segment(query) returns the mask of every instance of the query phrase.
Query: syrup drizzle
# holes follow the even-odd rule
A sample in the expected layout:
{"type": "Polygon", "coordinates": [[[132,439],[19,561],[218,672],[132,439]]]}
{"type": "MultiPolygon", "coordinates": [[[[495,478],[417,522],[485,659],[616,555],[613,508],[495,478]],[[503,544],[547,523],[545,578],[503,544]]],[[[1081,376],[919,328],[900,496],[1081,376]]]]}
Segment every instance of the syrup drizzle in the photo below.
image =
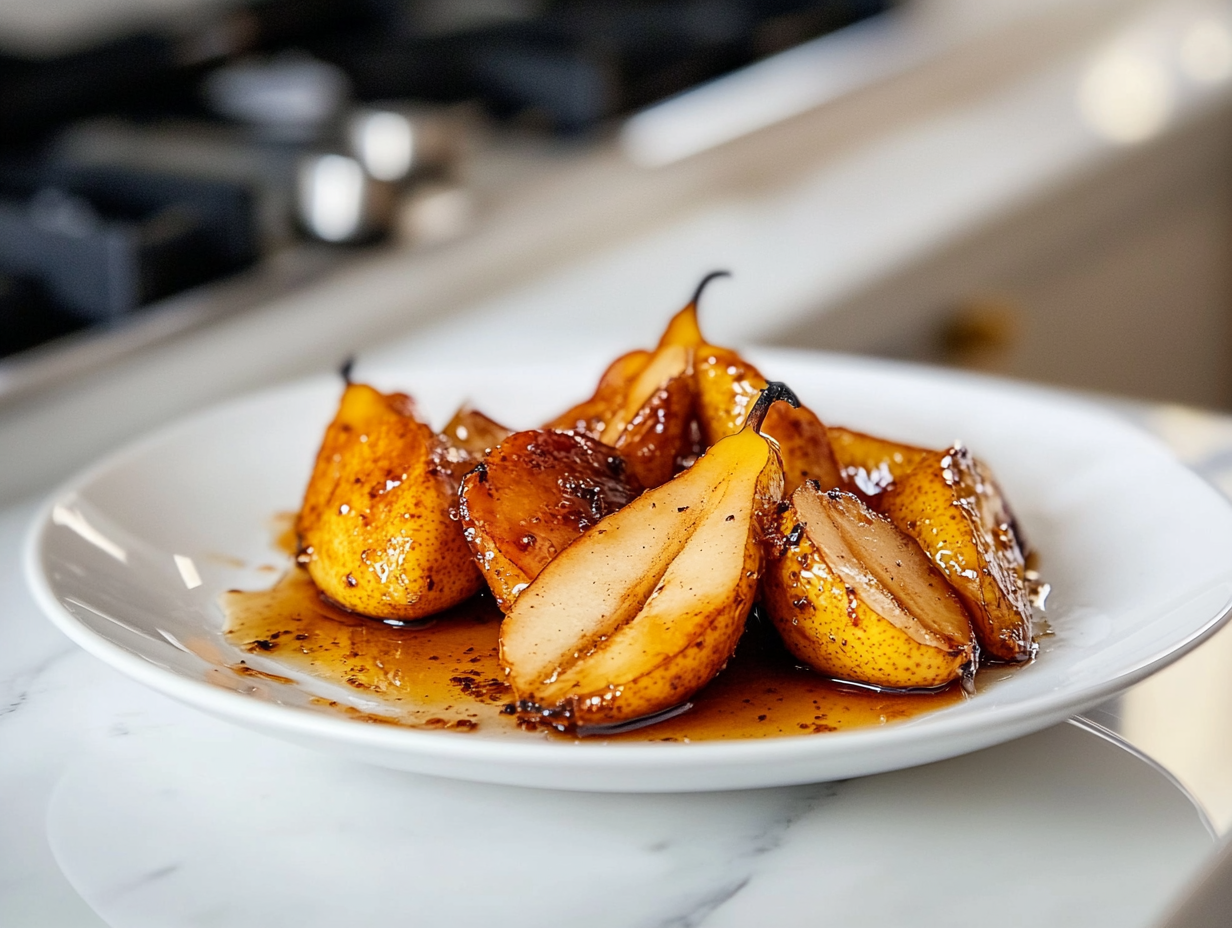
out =
{"type": "MultiPolygon", "coordinates": [[[[536,733],[538,737],[633,742],[725,740],[810,735],[895,722],[958,703],[965,697],[959,684],[926,693],[880,692],[837,683],[798,666],[765,624],[753,618],[734,656],[717,678],[693,696],[686,711],[663,713],[653,724],[563,734],[505,711],[513,698],[500,665],[498,641],[501,613],[486,593],[413,627],[397,627],[345,611],[323,598],[303,569],[293,569],[269,591],[223,593],[227,640],[246,653],[347,688],[383,707],[379,712],[366,711],[339,700],[315,699],[316,704],[359,720],[418,728],[515,734],[536,733]]],[[[245,665],[241,673],[277,683],[277,676],[245,665]]]]}

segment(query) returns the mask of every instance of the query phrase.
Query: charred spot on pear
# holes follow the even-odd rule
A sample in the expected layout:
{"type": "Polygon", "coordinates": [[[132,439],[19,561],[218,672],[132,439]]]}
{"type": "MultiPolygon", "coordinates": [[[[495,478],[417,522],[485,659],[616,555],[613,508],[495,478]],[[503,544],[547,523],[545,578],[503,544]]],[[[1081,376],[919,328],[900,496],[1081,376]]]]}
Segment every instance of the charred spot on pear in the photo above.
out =
{"type": "Polygon", "coordinates": [[[306,493],[297,528],[300,537],[301,559],[320,591],[348,610],[375,617],[407,620],[425,617],[468,598],[481,588],[482,580],[453,512],[457,486],[442,459],[443,443],[430,427],[418,419],[412,400],[401,394],[384,395],[367,385],[351,383],[346,387],[336,417],[327,429],[306,493]]]}
{"type": "Polygon", "coordinates": [[[537,706],[545,719],[556,726],[613,724],[645,717],[683,703],[720,671],[732,654],[756,595],[763,557],[762,520],[772,517],[782,493],[782,466],[775,446],[757,431],[772,401],[795,398],[781,384],[768,385],[744,429],[714,445],[690,468],[596,524],[550,562],[518,598],[501,627],[501,658],[520,706],[537,706]]]}
{"type": "Polygon", "coordinates": [[[588,528],[630,502],[642,490],[621,456],[613,449],[586,435],[552,430],[528,430],[511,435],[486,454],[480,468],[463,479],[459,493],[459,514],[469,545],[502,611],[508,611],[523,588],[555,557],[588,528]]]}
{"type": "Polygon", "coordinates": [[[837,679],[896,689],[934,688],[951,682],[965,672],[974,672],[976,650],[969,615],[946,580],[914,541],[848,491],[832,490],[822,493],[814,483],[797,488],[781,517],[780,530],[785,542],[782,552],[768,567],[762,582],[765,607],[787,648],[808,666],[837,679]]]}

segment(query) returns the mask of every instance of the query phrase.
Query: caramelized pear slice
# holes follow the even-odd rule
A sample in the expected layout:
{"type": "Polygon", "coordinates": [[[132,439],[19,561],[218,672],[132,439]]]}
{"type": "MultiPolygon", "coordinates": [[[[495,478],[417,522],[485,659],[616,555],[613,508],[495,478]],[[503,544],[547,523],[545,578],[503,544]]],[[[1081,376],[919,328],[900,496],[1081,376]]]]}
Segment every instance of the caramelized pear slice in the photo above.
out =
{"type": "Polygon", "coordinates": [[[458,603],[478,591],[483,585],[459,524],[450,512],[456,500],[456,485],[442,459],[442,440],[416,416],[413,402],[403,394],[385,395],[366,385],[348,383],[335,418],[326,431],[297,525],[303,559],[314,582],[324,594],[344,608],[374,617],[407,620],[421,618],[458,603]]]}
{"type": "Polygon", "coordinates": [[[788,541],[781,556],[768,566],[763,581],[764,604],[789,651],[814,669],[838,679],[897,689],[930,688],[947,684],[975,665],[976,654],[970,618],[953,590],[916,543],[850,493],[836,489],[822,492],[810,483],[794,491],[790,507],[781,515],[780,530],[788,541]]]}
{"type": "Polygon", "coordinates": [[[898,479],[914,467],[930,452],[926,449],[895,442],[842,427],[831,426],[827,429],[831,447],[846,484],[854,487],[866,500],[875,505],[879,502],[876,498],[898,479]]]}
{"type": "Polygon", "coordinates": [[[713,446],[692,467],[592,527],[551,562],[521,594],[501,627],[501,657],[522,712],[535,712],[560,727],[626,722],[680,705],[717,674],[731,656],[756,593],[762,558],[761,520],[770,518],[782,492],[782,469],[776,448],[757,431],[771,401],[795,398],[780,383],[768,386],[744,429],[713,446]]]}
{"type": "Polygon", "coordinates": [[[617,359],[604,375],[593,397],[548,423],[546,428],[574,430],[592,436],[617,449],[628,463],[630,470],[643,486],[657,486],[671,477],[680,461],[692,450],[693,420],[693,386],[691,374],[691,352],[682,346],[671,345],[653,352],[634,352],[617,359]]]}
{"type": "Polygon", "coordinates": [[[1015,526],[1003,497],[986,467],[960,445],[943,451],[930,452],[884,493],[881,509],[898,527],[914,538],[950,582],[970,612],[983,657],[1010,662],[1029,660],[1034,654],[1031,604],[1026,590],[1024,557],[1015,526]]]}
{"type": "Polygon", "coordinates": [[[549,430],[529,430],[510,435],[486,455],[482,463],[463,479],[459,493],[459,511],[467,540],[502,611],[509,611],[520,592],[555,557],[590,526],[629,503],[641,490],[618,453],[587,435],[549,430]]]}

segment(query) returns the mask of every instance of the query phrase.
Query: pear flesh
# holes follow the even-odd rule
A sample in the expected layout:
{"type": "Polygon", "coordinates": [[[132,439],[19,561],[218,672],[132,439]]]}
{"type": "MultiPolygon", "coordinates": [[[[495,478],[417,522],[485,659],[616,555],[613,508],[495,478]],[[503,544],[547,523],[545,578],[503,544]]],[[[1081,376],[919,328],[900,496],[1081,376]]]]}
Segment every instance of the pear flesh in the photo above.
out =
{"type": "Polygon", "coordinates": [[[550,562],[517,600],[501,628],[501,657],[520,707],[562,727],[618,723],[644,717],[681,704],[716,675],[733,653],[756,595],[762,560],[762,523],[782,496],[782,470],[776,449],[751,427],[715,445],[691,467],[597,524],[550,562]]]}
{"type": "Polygon", "coordinates": [[[385,395],[364,384],[348,384],[336,416],[327,429],[297,522],[302,560],[318,589],[343,608],[378,618],[408,620],[422,618],[463,601],[481,588],[482,580],[454,513],[457,485],[450,472],[447,446],[428,426],[418,419],[412,400],[401,394],[385,395]]]}
{"type": "Polygon", "coordinates": [[[766,607],[785,644],[794,655],[818,671],[839,679],[894,689],[932,688],[950,683],[965,672],[974,672],[976,652],[969,616],[950,585],[913,540],[850,493],[834,489],[824,493],[811,483],[796,490],[779,526],[787,541],[781,556],[768,568],[763,584],[766,607]]]}
{"type": "Polygon", "coordinates": [[[619,454],[597,440],[578,433],[547,430],[527,430],[509,436],[485,455],[481,464],[463,479],[459,492],[459,514],[467,541],[502,611],[508,611],[522,591],[551,560],[591,526],[628,503],[642,490],[619,454]]]}

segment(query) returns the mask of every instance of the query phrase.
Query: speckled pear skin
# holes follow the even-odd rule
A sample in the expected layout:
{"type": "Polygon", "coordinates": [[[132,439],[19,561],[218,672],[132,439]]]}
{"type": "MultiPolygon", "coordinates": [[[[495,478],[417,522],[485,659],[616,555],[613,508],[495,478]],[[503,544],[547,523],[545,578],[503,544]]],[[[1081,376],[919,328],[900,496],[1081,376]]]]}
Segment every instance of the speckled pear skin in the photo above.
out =
{"type": "Polygon", "coordinates": [[[929,453],[927,449],[896,442],[842,427],[830,426],[827,430],[830,444],[847,488],[859,495],[875,509],[880,509],[881,496],[895,481],[905,475],[929,453]]]}
{"type": "Polygon", "coordinates": [[[509,436],[485,455],[481,465],[465,477],[460,486],[458,511],[468,543],[500,608],[507,613],[523,588],[533,580],[551,560],[591,526],[630,502],[642,489],[621,456],[611,448],[583,434],[549,430],[527,430],[509,436]]]}
{"type": "Polygon", "coordinates": [[[416,417],[413,403],[403,394],[385,395],[364,384],[348,384],[336,416],[326,432],[307,491],[298,524],[302,560],[317,587],[333,601],[350,610],[370,616],[406,620],[422,618],[461,602],[479,590],[483,583],[456,517],[456,484],[449,470],[449,446],[416,417]]]}
{"type": "Polygon", "coordinates": [[[957,446],[928,454],[885,493],[880,508],[901,530],[914,537],[955,589],[971,614],[983,658],[1018,663],[1033,658],[1036,648],[1032,635],[1032,609],[1025,585],[1025,559],[1010,512],[988,469],[963,447],[957,446]]]}
{"type": "MultiPolygon", "coordinates": [[[[820,492],[806,484],[795,492],[791,506],[781,514],[779,530],[785,543],[768,565],[762,582],[763,605],[787,648],[807,666],[836,679],[898,689],[939,687],[956,680],[975,659],[974,641],[969,622],[955,593],[909,537],[900,534],[902,546],[918,558],[905,568],[920,573],[941,607],[960,617],[964,635],[947,634],[945,630],[920,623],[909,631],[881,612],[901,616],[906,608],[870,576],[868,581],[881,596],[869,596],[844,580],[834,560],[847,552],[826,551],[809,533],[809,520],[795,502],[801,494],[820,492]],[[900,608],[886,610],[887,601],[900,608]]],[[[881,518],[852,496],[846,509],[856,511],[856,517],[871,521],[881,518]]],[[[887,521],[885,531],[894,528],[887,521]]]]}
{"type": "Polygon", "coordinates": [[[782,493],[782,466],[774,446],[750,428],[715,445],[694,465],[597,524],[550,562],[518,599],[501,628],[501,658],[522,710],[537,714],[562,727],[622,723],[680,705],[716,675],[732,655],[756,595],[762,563],[761,519],[777,505],[782,493]]]}
{"type": "MultiPolygon", "coordinates": [[[[698,347],[694,361],[697,395],[698,418],[705,443],[709,445],[735,432],[741,427],[752,404],[767,382],[758,370],[732,350],[708,345],[698,347]]],[[[777,404],[768,411],[762,432],[778,443],[783,461],[787,493],[792,492],[808,480],[816,480],[826,489],[842,485],[842,477],[830,445],[826,427],[808,407],[793,408],[785,404],[777,404]]]]}

